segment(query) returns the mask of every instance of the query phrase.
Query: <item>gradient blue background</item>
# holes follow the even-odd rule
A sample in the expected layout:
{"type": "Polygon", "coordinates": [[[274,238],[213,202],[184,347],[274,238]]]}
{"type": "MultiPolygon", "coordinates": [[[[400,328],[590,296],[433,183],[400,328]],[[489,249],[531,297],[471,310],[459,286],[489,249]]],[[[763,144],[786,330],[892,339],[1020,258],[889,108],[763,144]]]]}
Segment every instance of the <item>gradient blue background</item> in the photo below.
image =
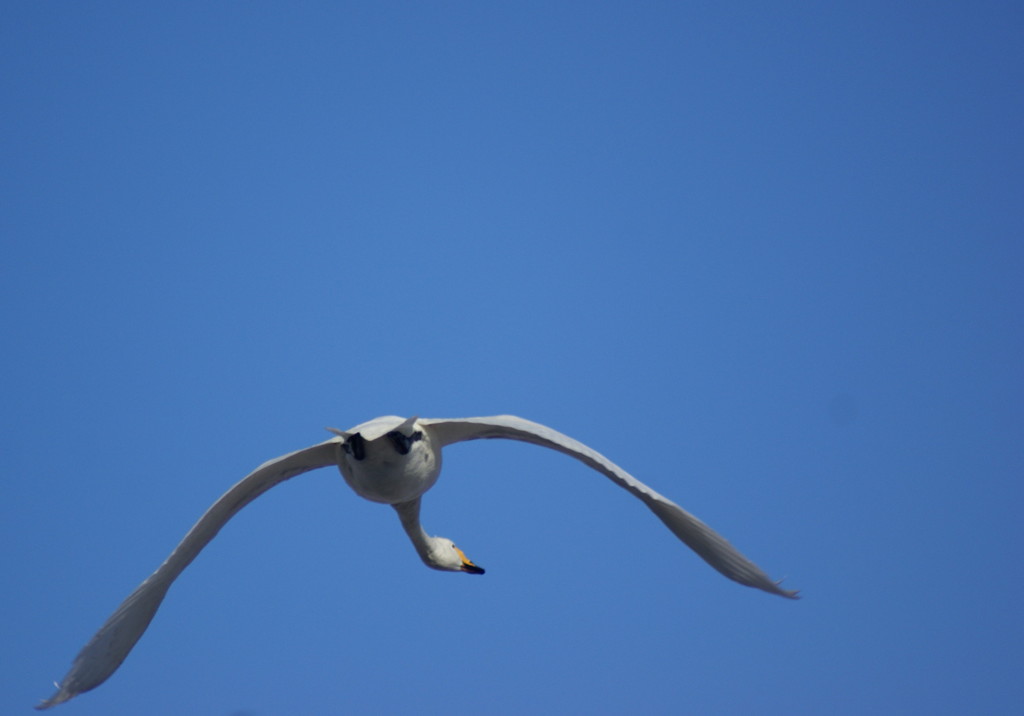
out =
{"type": "Polygon", "coordinates": [[[454,446],[423,512],[428,530],[456,539],[489,573],[481,578],[425,570],[389,509],[356,499],[335,472],[323,469],[282,485],[239,514],[176,584],[147,634],[112,679],[57,714],[599,713],[1018,714],[1023,698],[1021,477],[1024,473],[1024,255],[1022,7],[1016,2],[942,3],[568,3],[55,3],[5,2],[0,27],[2,430],[2,713],[29,713],[92,633],[220,493],[262,461],[326,438],[325,424],[344,428],[383,413],[458,416],[512,413],[545,423],[586,442],[708,522],[805,599],[793,603],[727,582],[677,542],[642,505],[579,463],[530,445],[490,442],[454,446]]]}

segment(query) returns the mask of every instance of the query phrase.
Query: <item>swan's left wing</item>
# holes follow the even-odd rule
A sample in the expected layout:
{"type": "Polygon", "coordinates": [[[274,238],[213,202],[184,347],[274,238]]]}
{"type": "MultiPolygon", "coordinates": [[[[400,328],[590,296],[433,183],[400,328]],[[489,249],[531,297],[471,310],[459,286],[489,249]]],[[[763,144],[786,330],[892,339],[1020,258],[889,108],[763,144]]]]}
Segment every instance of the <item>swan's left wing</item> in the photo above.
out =
{"type": "Polygon", "coordinates": [[[638,498],[681,540],[713,567],[728,578],[745,585],[790,598],[798,598],[796,590],[784,590],[755,564],[744,556],[723,537],[700,520],[637,479],[593,449],[561,433],[543,425],[514,416],[498,416],[455,419],[420,419],[419,423],[428,429],[433,440],[442,447],[461,441],[497,438],[520,440],[553,449],[571,456],[603,474],[638,498]]]}
{"type": "Polygon", "coordinates": [[[334,438],[317,445],[294,452],[266,462],[236,484],[216,501],[190,530],[163,564],[130,594],[79,653],[53,696],[37,705],[36,709],[46,709],[100,685],[118,668],[147,628],[173,581],[210,541],[232,516],[257,497],[281,482],[313,469],[336,464],[337,444],[342,439],[334,438]]]}

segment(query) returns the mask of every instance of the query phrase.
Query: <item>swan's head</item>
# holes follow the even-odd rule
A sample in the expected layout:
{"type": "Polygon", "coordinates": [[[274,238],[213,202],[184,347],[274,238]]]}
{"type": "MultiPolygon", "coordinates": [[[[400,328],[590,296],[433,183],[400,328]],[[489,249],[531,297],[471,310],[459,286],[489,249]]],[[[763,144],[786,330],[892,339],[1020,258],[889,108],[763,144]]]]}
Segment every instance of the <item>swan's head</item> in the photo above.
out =
{"type": "Polygon", "coordinates": [[[484,574],[486,570],[474,564],[450,539],[439,537],[432,537],[430,541],[429,549],[424,559],[427,565],[435,569],[447,571],[463,572],[473,574],[484,574]]]}

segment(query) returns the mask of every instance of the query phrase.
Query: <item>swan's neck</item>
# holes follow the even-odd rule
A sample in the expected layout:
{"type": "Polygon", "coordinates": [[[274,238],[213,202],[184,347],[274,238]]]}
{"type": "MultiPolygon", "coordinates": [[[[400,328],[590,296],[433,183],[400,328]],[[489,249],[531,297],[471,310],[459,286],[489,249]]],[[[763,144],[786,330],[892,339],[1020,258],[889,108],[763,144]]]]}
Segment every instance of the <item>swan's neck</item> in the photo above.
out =
{"type": "Polygon", "coordinates": [[[438,566],[432,556],[432,547],[434,539],[427,534],[420,523],[420,497],[406,502],[391,505],[397,512],[403,528],[409,537],[422,561],[429,567],[437,569],[438,566]]]}

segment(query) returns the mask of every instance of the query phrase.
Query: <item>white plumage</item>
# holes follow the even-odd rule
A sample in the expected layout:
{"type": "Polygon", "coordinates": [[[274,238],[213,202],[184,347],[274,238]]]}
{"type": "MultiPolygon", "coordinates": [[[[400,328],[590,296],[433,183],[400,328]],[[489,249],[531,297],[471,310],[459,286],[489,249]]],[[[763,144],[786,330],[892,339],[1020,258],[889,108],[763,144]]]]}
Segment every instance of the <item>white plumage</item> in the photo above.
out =
{"type": "Polygon", "coordinates": [[[393,505],[420,558],[432,569],[482,574],[484,570],[473,563],[450,539],[428,536],[419,522],[420,497],[435,483],[441,470],[441,448],[461,441],[495,438],[518,440],[557,450],[577,459],[601,473],[642,501],[674,534],[723,575],[742,584],[794,599],[798,592],[783,589],[714,530],[589,447],[543,425],[513,416],[501,416],[455,419],[425,419],[382,416],[346,431],[331,429],[337,437],[264,463],[222,495],[191,529],[162,565],[130,594],[79,653],[53,696],[36,707],[44,710],[100,685],[118,668],[148,626],[172,583],[236,512],[276,484],[312,469],[335,465],[356,493],[369,500],[393,505]]]}

